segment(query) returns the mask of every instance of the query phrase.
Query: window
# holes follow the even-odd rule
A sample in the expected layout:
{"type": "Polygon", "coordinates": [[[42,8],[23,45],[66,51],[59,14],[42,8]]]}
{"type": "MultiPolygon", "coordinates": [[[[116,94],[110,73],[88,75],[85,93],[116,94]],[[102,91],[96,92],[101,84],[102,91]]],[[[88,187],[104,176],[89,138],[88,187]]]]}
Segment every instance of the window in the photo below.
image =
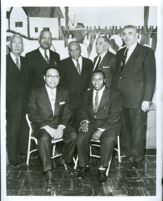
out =
{"type": "Polygon", "coordinates": [[[35,27],[35,32],[38,32],[38,27],[35,27]]]}
{"type": "Polygon", "coordinates": [[[49,31],[49,27],[43,27],[43,30],[49,31]]]}
{"type": "Polygon", "coordinates": [[[15,22],[15,27],[23,27],[23,22],[15,22]]]}

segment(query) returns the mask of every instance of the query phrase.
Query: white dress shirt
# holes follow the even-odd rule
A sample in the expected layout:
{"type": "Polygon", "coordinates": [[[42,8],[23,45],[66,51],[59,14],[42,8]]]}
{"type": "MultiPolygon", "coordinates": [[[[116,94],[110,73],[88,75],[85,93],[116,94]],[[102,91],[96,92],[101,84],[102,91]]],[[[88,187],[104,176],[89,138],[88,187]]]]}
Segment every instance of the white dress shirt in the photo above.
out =
{"type": "Polygon", "coordinates": [[[95,100],[96,92],[99,92],[98,93],[98,107],[101,100],[103,93],[104,89],[105,91],[105,85],[103,88],[98,91],[96,91],[94,88],[93,93],[93,108],[95,105],[95,100]]]}
{"type": "MultiPolygon", "coordinates": [[[[40,47],[39,50],[44,59],[46,60],[45,55],[45,50],[44,49],[40,47]]],[[[50,58],[50,50],[48,49],[47,48],[46,53],[48,57],[49,60],[50,58]]]]}
{"type": "Polygon", "coordinates": [[[53,89],[49,88],[46,84],[45,87],[47,91],[48,95],[51,105],[51,107],[54,115],[55,110],[55,106],[56,96],[56,88],[53,89]]]}
{"type": "MultiPolygon", "coordinates": [[[[82,58],[81,55],[78,59],[78,60],[80,67],[80,72],[82,72],[82,58]]],[[[72,58],[72,60],[76,68],[77,68],[77,61],[76,60],[72,58]]]]}
{"type": "Polygon", "coordinates": [[[10,54],[10,55],[15,64],[16,64],[16,59],[18,59],[20,65],[21,65],[20,56],[16,57],[11,51],[10,54]]]}
{"type": "Polygon", "coordinates": [[[135,49],[137,45],[137,42],[135,43],[130,47],[128,49],[127,56],[125,62],[126,64],[128,60],[135,49]]]}

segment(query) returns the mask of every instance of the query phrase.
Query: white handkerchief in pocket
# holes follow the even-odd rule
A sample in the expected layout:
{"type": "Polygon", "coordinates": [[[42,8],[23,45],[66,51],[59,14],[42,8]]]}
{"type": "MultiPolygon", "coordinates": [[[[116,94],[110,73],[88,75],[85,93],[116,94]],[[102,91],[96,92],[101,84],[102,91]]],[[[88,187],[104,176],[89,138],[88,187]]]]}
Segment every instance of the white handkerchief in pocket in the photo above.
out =
{"type": "Polygon", "coordinates": [[[61,105],[65,104],[65,101],[61,101],[63,102],[59,102],[59,105],[61,105]]]}
{"type": "Polygon", "coordinates": [[[111,68],[111,66],[103,66],[104,69],[109,68],[111,68]]]}

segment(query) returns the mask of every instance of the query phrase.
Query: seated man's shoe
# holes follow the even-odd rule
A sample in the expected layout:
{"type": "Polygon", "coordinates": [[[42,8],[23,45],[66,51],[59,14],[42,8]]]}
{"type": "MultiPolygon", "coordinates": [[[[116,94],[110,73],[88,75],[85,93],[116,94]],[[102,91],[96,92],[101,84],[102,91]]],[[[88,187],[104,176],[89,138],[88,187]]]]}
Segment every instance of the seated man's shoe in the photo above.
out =
{"type": "Polygon", "coordinates": [[[77,175],[79,178],[83,178],[87,176],[88,176],[88,175],[90,171],[90,167],[88,166],[84,167],[80,167],[78,172],[77,175]]]}
{"type": "Polygon", "coordinates": [[[107,180],[106,174],[106,170],[100,170],[99,168],[98,173],[100,182],[106,182],[107,180]]]}
{"type": "Polygon", "coordinates": [[[60,158],[59,160],[60,166],[61,164],[64,168],[66,172],[73,172],[73,169],[70,164],[66,163],[63,158],[60,158]]]}
{"type": "Polygon", "coordinates": [[[49,192],[54,191],[53,178],[53,174],[52,170],[50,170],[45,173],[46,174],[45,177],[46,177],[44,183],[43,189],[47,192],[49,192]]]}

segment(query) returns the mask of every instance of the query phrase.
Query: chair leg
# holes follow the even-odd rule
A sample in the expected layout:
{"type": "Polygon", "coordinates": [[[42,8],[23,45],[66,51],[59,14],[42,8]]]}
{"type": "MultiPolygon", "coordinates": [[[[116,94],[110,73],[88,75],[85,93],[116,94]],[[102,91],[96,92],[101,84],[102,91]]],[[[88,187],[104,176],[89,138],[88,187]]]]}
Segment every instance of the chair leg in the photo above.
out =
{"type": "Polygon", "coordinates": [[[55,155],[56,144],[53,144],[52,153],[52,159],[55,155]]]}
{"type": "Polygon", "coordinates": [[[76,157],[76,160],[73,156],[74,166],[74,170],[77,169],[78,161],[78,154],[76,157]]]}
{"type": "Polygon", "coordinates": [[[121,159],[120,150],[120,140],[118,135],[117,138],[117,144],[118,148],[117,146],[118,150],[118,162],[121,163],[121,159]]]}
{"type": "Polygon", "coordinates": [[[112,159],[112,155],[109,161],[108,166],[108,167],[106,171],[106,176],[108,176],[109,172],[112,159]]]}
{"type": "Polygon", "coordinates": [[[31,143],[31,138],[29,136],[28,145],[27,154],[26,165],[29,166],[29,162],[31,151],[30,153],[31,143]]]}

